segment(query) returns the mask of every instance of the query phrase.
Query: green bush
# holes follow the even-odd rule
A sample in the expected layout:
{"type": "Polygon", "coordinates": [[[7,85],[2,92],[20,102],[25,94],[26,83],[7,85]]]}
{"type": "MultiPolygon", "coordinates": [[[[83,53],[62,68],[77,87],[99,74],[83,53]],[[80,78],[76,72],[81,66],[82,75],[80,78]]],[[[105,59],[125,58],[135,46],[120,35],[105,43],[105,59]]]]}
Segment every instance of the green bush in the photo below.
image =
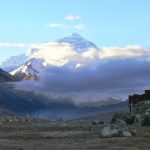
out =
{"type": "Polygon", "coordinates": [[[116,123],[117,118],[118,119],[121,119],[125,121],[126,123],[130,125],[134,124],[135,120],[135,116],[133,116],[128,113],[123,113],[121,114],[120,112],[119,114],[115,114],[112,119],[111,122],[112,123],[116,123]]]}
{"type": "Polygon", "coordinates": [[[135,116],[127,115],[128,116],[124,116],[123,119],[127,124],[132,125],[135,121],[135,116]]]}

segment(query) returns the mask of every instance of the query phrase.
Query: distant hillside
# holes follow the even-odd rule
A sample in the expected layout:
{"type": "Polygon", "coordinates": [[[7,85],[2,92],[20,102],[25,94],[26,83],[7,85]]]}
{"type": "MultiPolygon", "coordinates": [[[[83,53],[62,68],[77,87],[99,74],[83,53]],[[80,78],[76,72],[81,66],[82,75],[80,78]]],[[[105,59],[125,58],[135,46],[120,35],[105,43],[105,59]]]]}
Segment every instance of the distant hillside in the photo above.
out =
{"type": "Polygon", "coordinates": [[[9,85],[2,83],[0,85],[0,108],[4,108],[13,112],[17,113],[21,113],[28,114],[41,110],[45,109],[45,104],[42,102],[39,101],[42,100],[42,97],[35,96],[33,93],[29,92],[18,91],[14,89],[13,89],[12,85],[9,85]]]}
{"type": "Polygon", "coordinates": [[[15,90],[12,85],[4,84],[6,83],[1,83],[0,86],[0,110],[2,110],[0,114],[4,115],[4,114],[8,112],[12,112],[16,114],[32,115],[32,116],[45,118],[54,119],[73,119],[80,118],[88,116],[102,114],[111,112],[116,111],[120,111],[124,110],[128,108],[127,103],[128,102],[125,102],[114,104],[104,106],[96,107],[92,106],[84,107],[78,107],[70,103],[67,102],[69,101],[63,102],[58,102],[52,99],[45,97],[42,95],[38,95],[31,92],[21,91],[15,90]],[[7,110],[8,111],[3,111],[3,110],[7,110]]]}

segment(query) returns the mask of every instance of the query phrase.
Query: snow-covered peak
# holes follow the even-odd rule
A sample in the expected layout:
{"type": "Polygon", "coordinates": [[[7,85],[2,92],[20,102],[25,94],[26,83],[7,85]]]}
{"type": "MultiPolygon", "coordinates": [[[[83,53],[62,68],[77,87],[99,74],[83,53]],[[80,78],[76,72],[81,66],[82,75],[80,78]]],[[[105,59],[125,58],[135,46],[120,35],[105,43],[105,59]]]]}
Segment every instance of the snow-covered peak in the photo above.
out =
{"type": "MultiPolygon", "coordinates": [[[[65,66],[69,67],[70,68],[79,68],[85,63],[85,59],[92,59],[92,56],[96,53],[98,49],[95,44],[87,40],[78,34],[77,33],[73,33],[67,37],[58,40],[54,42],[50,42],[37,44],[35,45],[27,51],[26,56],[21,62],[24,62],[22,63],[16,63],[19,65],[14,69],[9,72],[13,75],[17,75],[23,79],[37,79],[40,74],[41,71],[47,67],[52,66],[60,67],[65,66]]],[[[12,64],[8,62],[10,65],[12,64]]]]}
{"type": "Polygon", "coordinates": [[[16,69],[10,72],[11,75],[15,75],[19,77],[20,79],[31,80],[31,79],[33,80],[37,80],[39,77],[39,73],[45,66],[44,62],[42,60],[38,59],[30,58],[32,59],[30,59],[23,64],[21,65],[16,69]]]}
{"type": "Polygon", "coordinates": [[[80,35],[77,33],[72,33],[70,34],[70,38],[78,39],[83,37],[80,36],[82,35],[80,35]]]}
{"type": "Polygon", "coordinates": [[[90,48],[93,48],[98,49],[96,45],[92,42],[87,40],[80,35],[76,33],[72,33],[70,36],[62,38],[62,39],[57,40],[57,42],[64,43],[68,43],[72,45],[75,49],[77,52],[81,52],[85,51],[90,48]]]}
{"type": "MultiPolygon", "coordinates": [[[[58,40],[54,42],[43,43],[41,44],[37,44],[37,46],[33,47],[28,50],[27,51],[25,55],[25,53],[17,56],[13,56],[8,59],[0,64],[0,67],[6,71],[10,71],[14,70],[14,69],[19,67],[20,65],[24,63],[28,60],[32,58],[35,58],[35,54],[37,54],[40,50],[40,56],[43,56],[43,52],[44,53],[46,52],[42,49],[49,49],[49,52],[51,52],[53,48],[53,53],[51,53],[52,56],[48,58],[46,57],[47,60],[52,60],[54,59],[54,55],[57,55],[57,57],[61,55],[62,55],[64,47],[66,50],[66,48],[69,49],[68,47],[71,45],[74,49],[77,52],[81,53],[86,51],[91,48],[98,49],[96,45],[92,42],[87,40],[77,33],[73,33],[68,36],[58,40]],[[55,53],[55,50],[59,48],[60,49],[59,53],[55,53]],[[58,46],[58,48],[57,48],[57,44],[58,46]]],[[[45,53],[44,55],[46,55],[45,53]]],[[[37,55],[36,56],[37,58],[37,55]]],[[[38,58],[39,60],[39,57],[38,58]]],[[[60,58],[59,59],[60,61],[60,58]]]]}
{"type": "Polygon", "coordinates": [[[8,59],[0,64],[0,68],[4,69],[6,71],[10,71],[14,69],[24,63],[28,58],[28,56],[24,53],[25,54],[21,54],[17,56],[13,56],[8,59]]]}

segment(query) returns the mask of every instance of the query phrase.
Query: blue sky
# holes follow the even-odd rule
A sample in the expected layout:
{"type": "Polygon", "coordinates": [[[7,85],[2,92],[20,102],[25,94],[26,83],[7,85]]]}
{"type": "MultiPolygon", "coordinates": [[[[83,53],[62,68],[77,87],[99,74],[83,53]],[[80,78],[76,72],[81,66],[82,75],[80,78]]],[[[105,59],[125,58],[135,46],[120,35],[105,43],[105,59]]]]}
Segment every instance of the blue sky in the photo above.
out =
{"type": "Polygon", "coordinates": [[[77,32],[82,35],[86,38],[96,43],[99,47],[108,46],[123,46],[127,45],[136,44],[140,45],[144,47],[149,47],[150,31],[150,10],[149,12],[150,0],[84,0],[20,0],[0,0],[0,17],[1,21],[0,26],[0,62],[4,60],[10,56],[19,54],[23,52],[28,48],[21,48],[16,45],[21,43],[28,44],[43,42],[54,40],[67,35],[73,32],[77,32]]]}

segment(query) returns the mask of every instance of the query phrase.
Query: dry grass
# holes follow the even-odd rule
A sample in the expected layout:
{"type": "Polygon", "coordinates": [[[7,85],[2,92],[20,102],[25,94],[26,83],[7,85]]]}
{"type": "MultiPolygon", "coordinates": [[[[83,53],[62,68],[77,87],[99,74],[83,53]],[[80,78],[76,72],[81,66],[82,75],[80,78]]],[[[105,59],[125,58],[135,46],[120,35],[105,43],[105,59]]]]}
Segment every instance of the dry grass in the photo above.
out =
{"type": "Polygon", "coordinates": [[[23,123],[7,123],[0,126],[0,150],[149,150],[150,144],[150,128],[143,128],[138,130],[138,133],[136,137],[124,138],[119,138],[115,137],[111,138],[105,138],[103,139],[99,137],[100,127],[101,129],[103,125],[98,125],[94,126],[93,127],[92,122],[84,121],[78,121],[66,122],[61,121],[61,122],[40,123],[30,122],[25,124],[23,123]]]}

